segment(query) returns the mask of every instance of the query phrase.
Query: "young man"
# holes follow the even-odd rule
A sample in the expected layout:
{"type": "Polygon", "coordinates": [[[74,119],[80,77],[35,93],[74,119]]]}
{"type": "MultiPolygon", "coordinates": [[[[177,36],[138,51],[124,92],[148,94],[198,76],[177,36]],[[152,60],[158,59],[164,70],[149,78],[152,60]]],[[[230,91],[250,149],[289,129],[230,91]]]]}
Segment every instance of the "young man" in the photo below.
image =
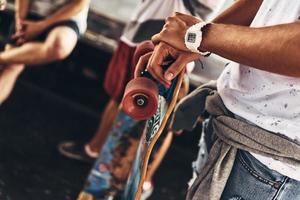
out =
{"type": "Polygon", "coordinates": [[[59,149],[62,154],[70,158],[82,161],[89,161],[91,162],[100,155],[100,152],[106,140],[115,118],[119,111],[120,104],[127,83],[133,78],[135,66],[133,64],[133,56],[137,45],[146,40],[150,40],[152,36],[160,31],[164,24],[164,21],[166,17],[179,10],[182,12],[189,13],[182,0],[172,0],[166,1],[162,0],[158,1],[146,0],[140,2],[136,8],[130,20],[127,24],[119,42],[118,47],[114,53],[109,65],[105,76],[104,87],[107,93],[111,97],[104,110],[100,123],[95,135],[88,143],[83,146],[72,141],[65,142],[59,145],[59,149]]]}
{"type": "Polygon", "coordinates": [[[210,169],[204,167],[204,171],[209,175],[200,174],[189,192],[187,199],[248,199],[255,200],[278,199],[300,199],[300,175],[299,140],[300,106],[299,100],[300,90],[300,0],[239,0],[234,5],[219,16],[211,23],[204,23],[199,19],[179,13],[167,19],[164,27],[160,33],[153,37],[153,41],[158,44],[154,52],[145,56],[140,60],[136,74],[146,66],[153,76],[167,86],[174,77],[182,70],[186,63],[199,58],[203,55],[208,55],[210,51],[233,61],[223,72],[217,82],[217,89],[222,105],[226,107],[232,117],[225,116],[228,121],[223,121],[227,127],[234,121],[237,126],[233,126],[220,134],[220,125],[216,116],[213,117],[214,132],[217,133],[218,139],[213,146],[214,151],[210,152],[208,164],[210,169]],[[172,55],[176,60],[172,66],[164,73],[159,66],[167,55],[172,55]],[[232,138],[237,139],[242,135],[248,136],[238,144],[232,138]],[[228,152],[214,150],[220,145],[221,150],[227,147],[228,152]],[[232,135],[232,129],[237,129],[236,135],[232,135]],[[232,166],[223,167],[230,162],[232,166]],[[230,136],[230,139],[219,136],[230,136]],[[225,174],[229,174],[226,178],[225,174]]]}
{"type": "Polygon", "coordinates": [[[79,36],[85,32],[87,24],[86,22],[88,11],[89,0],[64,0],[60,1],[52,0],[35,0],[31,1],[27,0],[15,0],[15,26],[8,45],[6,46],[6,50],[0,53],[0,105],[8,97],[11,92],[17,78],[24,69],[25,65],[38,65],[64,59],[72,52],[78,40],[79,36]],[[29,15],[29,12],[37,16],[29,15]]]}

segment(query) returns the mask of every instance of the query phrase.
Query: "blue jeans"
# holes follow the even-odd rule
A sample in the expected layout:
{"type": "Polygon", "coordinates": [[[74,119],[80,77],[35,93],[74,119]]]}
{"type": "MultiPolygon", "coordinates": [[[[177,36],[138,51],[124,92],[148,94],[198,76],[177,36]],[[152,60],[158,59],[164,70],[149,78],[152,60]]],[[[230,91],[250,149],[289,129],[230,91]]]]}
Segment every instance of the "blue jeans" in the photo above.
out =
{"type": "Polygon", "coordinates": [[[235,161],[234,166],[221,199],[224,200],[300,200],[300,182],[283,175],[275,171],[270,169],[264,165],[255,158],[249,153],[244,151],[239,150],[235,161]]]}

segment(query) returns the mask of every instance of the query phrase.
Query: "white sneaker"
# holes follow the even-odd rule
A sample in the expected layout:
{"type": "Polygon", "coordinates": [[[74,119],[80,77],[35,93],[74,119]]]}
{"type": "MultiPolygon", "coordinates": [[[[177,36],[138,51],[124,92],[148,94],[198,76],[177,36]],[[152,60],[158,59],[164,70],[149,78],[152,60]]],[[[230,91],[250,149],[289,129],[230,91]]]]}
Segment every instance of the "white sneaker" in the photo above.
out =
{"type": "Polygon", "coordinates": [[[152,182],[148,181],[146,181],[145,183],[144,181],[143,188],[143,189],[140,200],[145,200],[149,198],[153,192],[154,187],[153,186],[152,182]]]}

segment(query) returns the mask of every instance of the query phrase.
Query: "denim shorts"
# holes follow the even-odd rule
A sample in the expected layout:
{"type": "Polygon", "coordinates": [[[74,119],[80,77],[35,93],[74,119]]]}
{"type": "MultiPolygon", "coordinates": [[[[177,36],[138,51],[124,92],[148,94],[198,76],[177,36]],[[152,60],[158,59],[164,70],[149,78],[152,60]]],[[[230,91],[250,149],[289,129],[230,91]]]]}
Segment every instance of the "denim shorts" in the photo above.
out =
{"type": "Polygon", "coordinates": [[[239,150],[230,176],[222,196],[221,200],[300,200],[300,182],[283,175],[275,171],[268,168],[255,158],[249,153],[244,151],[239,150]]]}

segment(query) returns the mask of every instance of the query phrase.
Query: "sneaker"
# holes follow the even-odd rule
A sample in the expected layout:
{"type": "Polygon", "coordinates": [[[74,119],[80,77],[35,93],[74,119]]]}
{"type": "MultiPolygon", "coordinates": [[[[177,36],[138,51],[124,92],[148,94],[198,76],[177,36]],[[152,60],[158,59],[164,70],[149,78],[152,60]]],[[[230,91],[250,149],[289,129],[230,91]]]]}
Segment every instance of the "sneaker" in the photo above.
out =
{"type": "Polygon", "coordinates": [[[146,181],[145,183],[144,181],[143,188],[143,189],[140,200],[145,200],[149,198],[153,192],[154,187],[153,186],[152,182],[148,181],[146,181]]]}
{"type": "Polygon", "coordinates": [[[65,142],[63,142],[58,145],[58,149],[60,153],[68,158],[87,163],[94,163],[94,162],[98,156],[97,155],[99,154],[92,152],[94,155],[92,156],[88,153],[91,152],[91,151],[88,145],[82,145],[75,142],[69,141],[65,142]]]}

